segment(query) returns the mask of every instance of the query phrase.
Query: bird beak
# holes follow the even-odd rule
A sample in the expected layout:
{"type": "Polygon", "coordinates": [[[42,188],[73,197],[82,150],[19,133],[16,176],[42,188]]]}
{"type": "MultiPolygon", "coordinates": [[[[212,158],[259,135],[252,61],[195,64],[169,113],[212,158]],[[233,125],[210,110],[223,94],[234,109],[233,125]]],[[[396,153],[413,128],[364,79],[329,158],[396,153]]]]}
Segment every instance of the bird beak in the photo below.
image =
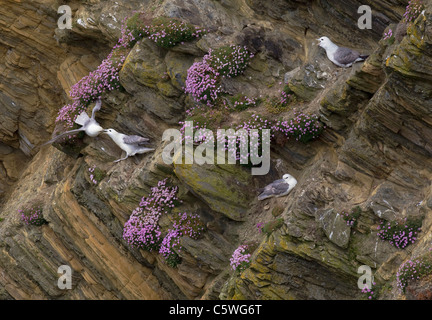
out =
{"type": "Polygon", "coordinates": [[[107,133],[108,132],[107,129],[105,129],[100,133],[107,133]]]}

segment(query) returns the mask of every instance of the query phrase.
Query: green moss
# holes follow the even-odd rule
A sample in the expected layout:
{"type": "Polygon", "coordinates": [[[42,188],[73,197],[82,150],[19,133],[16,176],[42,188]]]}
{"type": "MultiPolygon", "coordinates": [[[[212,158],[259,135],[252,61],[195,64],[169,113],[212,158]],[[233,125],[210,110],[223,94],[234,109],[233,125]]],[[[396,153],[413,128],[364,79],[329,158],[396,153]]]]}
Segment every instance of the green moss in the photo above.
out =
{"type": "Polygon", "coordinates": [[[134,40],[130,42],[129,47],[133,47],[134,44],[141,39],[148,35],[149,29],[148,23],[147,23],[143,13],[139,12],[137,12],[129,18],[127,19],[126,24],[127,29],[131,32],[135,40],[134,40]]]}
{"type": "Polygon", "coordinates": [[[173,175],[174,173],[174,171],[173,166],[164,165],[160,164],[156,164],[156,168],[163,173],[167,175],[173,175]]]}
{"type": "Polygon", "coordinates": [[[193,115],[187,118],[187,121],[193,121],[195,125],[193,126],[198,125],[203,128],[207,128],[214,131],[222,127],[222,124],[225,119],[225,114],[224,110],[211,109],[203,112],[197,112],[193,115]]]}
{"type": "Polygon", "coordinates": [[[171,254],[166,257],[165,260],[164,260],[167,265],[173,268],[176,268],[182,261],[181,257],[176,252],[172,251],[171,254]]]}
{"type": "Polygon", "coordinates": [[[171,83],[171,82],[166,81],[164,82],[158,82],[157,84],[157,88],[158,88],[162,95],[169,97],[177,97],[182,93],[174,87],[171,83]]]}
{"type": "Polygon", "coordinates": [[[65,141],[55,142],[52,145],[59,150],[68,155],[74,158],[78,158],[80,155],[81,150],[85,147],[85,145],[82,140],[84,138],[85,134],[84,132],[80,132],[73,138],[65,141]]]}
{"type": "Polygon", "coordinates": [[[432,255],[429,251],[428,253],[423,255],[416,259],[412,261],[410,260],[402,264],[399,268],[397,274],[397,280],[398,286],[404,293],[407,285],[411,282],[420,280],[428,275],[432,274],[432,255]]]}
{"type": "Polygon", "coordinates": [[[275,114],[279,114],[279,113],[287,111],[294,104],[298,102],[298,100],[294,92],[290,89],[289,85],[285,84],[281,91],[280,92],[280,97],[267,97],[265,100],[265,106],[268,112],[275,114]]]}
{"type": "Polygon", "coordinates": [[[387,240],[393,245],[398,248],[404,248],[409,245],[415,242],[417,238],[417,234],[421,231],[422,222],[423,218],[415,218],[409,217],[399,221],[392,221],[388,222],[384,220],[381,221],[380,228],[378,235],[382,240],[387,240]]]}
{"type": "Polygon", "coordinates": [[[157,17],[152,22],[151,26],[149,30],[150,34],[150,37],[154,37],[154,40],[158,46],[165,48],[170,48],[175,46],[183,42],[191,41],[198,38],[205,33],[205,30],[197,28],[190,24],[175,18],[157,17]],[[165,36],[159,38],[158,34],[164,34],[165,36]]]}
{"type": "Polygon", "coordinates": [[[361,208],[359,206],[356,206],[348,213],[343,212],[340,214],[344,217],[343,218],[347,223],[349,225],[353,227],[355,227],[357,226],[357,222],[362,212],[361,208]]]}
{"type": "Polygon", "coordinates": [[[276,114],[278,114],[284,112],[288,110],[288,106],[281,103],[280,104],[280,99],[276,97],[272,97],[265,100],[264,104],[266,109],[269,113],[276,114]]]}
{"type": "Polygon", "coordinates": [[[259,98],[250,98],[245,95],[241,93],[237,94],[228,98],[228,99],[232,109],[236,111],[243,111],[249,108],[254,107],[255,107],[260,104],[262,100],[259,98]]]}
{"type": "Polygon", "coordinates": [[[279,218],[270,222],[269,222],[263,226],[262,231],[268,236],[275,231],[281,227],[284,223],[284,219],[283,218],[279,218]]]}
{"type": "Polygon", "coordinates": [[[176,159],[174,159],[175,172],[178,178],[185,183],[190,190],[208,204],[212,209],[225,215],[231,219],[238,221],[244,221],[246,213],[251,202],[250,194],[247,191],[251,184],[251,178],[250,173],[238,166],[229,164],[207,165],[197,166],[199,165],[176,164],[176,159]]]}
{"type": "Polygon", "coordinates": [[[43,214],[43,208],[42,203],[36,202],[32,203],[34,204],[29,204],[26,208],[20,209],[19,212],[21,216],[21,220],[26,224],[37,226],[41,226],[48,223],[48,221],[44,219],[43,214]]]}
{"type": "Polygon", "coordinates": [[[300,81],[294,81],[289,83],[289,89],[298,97],[305,101],[311,101],[317,94],[319,90],[320,89],[313,88],[308,86],[304,84],[300,81]]]}
{"type": "Polygon", "coordinates": [[[283,213],[284,209],[283,207],[277,206],[272,209],[272,213],[273,217],[277,217],[283,213]]]}
{"type": "Polygon", "coordinates": [[[103,179],[106,175],[105,171],[102,170],[96,167],[93,173],[94,174],[94,178],[99,182],[103,180],[103,179]]]}
{"type": "Polygon", "coordinates": [[[176,18],[160,17],[155,18],[150,22],[143,12],[138,12],[127,19],[126,24],[127,30],[131,32],[134,40],[129,43],[129,47],[131,47],[138,41],[143,38],[148,36],[159,46],[167,49],[175,46],[178,44],[196,39],[205,34],[205,30],[194,26],[181,20],[176,18]]]}

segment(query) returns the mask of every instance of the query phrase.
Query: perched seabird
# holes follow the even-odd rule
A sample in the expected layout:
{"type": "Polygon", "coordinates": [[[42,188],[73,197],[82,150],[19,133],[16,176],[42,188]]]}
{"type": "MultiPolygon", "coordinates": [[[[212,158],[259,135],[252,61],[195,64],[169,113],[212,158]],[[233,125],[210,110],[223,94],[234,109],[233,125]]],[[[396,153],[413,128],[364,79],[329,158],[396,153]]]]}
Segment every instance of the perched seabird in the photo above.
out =
{"type": "Polygon", "coordinates": [[[262,193],[258,196],[258,200],[262,200],[273,197],[279,197],[284,196],[289,194],[292,189],[296,186],[297,182],[297,181],[294,177],[289,174],[284,174],[282,178],[273,182],[265,187],[262,193]]]}
{"type": "Polygon", "coordinates": [[[367,55],[362,55],[358,52],[354,50],[344,47],[340,47],[335,44],[327,37],[324,36],[318,39],[319,43],[318,45],[326,50],[327,57],[335,64],[340,67],[350,67],[353,63],[363,61],[369,56],[367,55]]]}
{"type": "Polygon", "coordinates": [[[137,154],[142,154],[148,152],[156,150],[155,149],[142,146],[148,144],[149,139],[147,138],[135,135],[127,135],[120,133],[115,130],[110,128],[103,131],[104,133],[108,134],[113,141],[124,151],[126,152],[126,157],[113,161],[116,162],[124,160],[130,156],[133,156],[137,154]]]}
{"type": "Polygon", "coordinates": [[[52,143],[58,139],[65,136],[75,134],[84,131],[88,136],[93,137],[97,136],[104,130],[95,119],[96,112],[100,110],[102,103],[100,97],[96,102],[96,103],[92,111],[92,115],[90,118],[84,110],[76,119],[74,123],[81,125],[81,128],[68,131],[64,132],[45,143],[42,146],[52,143]]]}

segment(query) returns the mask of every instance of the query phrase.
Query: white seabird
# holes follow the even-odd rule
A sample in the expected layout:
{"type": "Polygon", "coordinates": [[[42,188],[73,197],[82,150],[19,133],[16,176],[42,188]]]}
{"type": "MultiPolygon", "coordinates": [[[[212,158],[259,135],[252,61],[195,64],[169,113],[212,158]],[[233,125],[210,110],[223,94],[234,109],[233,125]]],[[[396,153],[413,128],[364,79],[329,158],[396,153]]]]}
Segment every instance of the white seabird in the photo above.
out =
{"type": "Polygon", "coordinates": [[[356,62],[364,61],[369,55],[362,55],[358,52],[354,50],[344,47],[340,47],[335,44],[327,37],[323,36],[318,39],[319,43],[318,45],[326,50],[326,52],[328,59],[338,66],[346,68],[352,66],[356,62]]]}
{"type": "Polygon", "coordinates": [[[258,200],[262,200],[273,197],[281,197],[289,194],[294,187],[296,186],[297,182],[297,181],[294,177],[289,174],[284,174],[282,178],[275,181],[265,187],[262,193],[258,196],[258,200]]]}
{"type": "Polygon", "coordinates": [[[88,136],[93,137],[97,136],[104,130],[95,119],[95,113],[100,110],[102,103],[100,97],[96,102],[96,103],[92,111],[92,115],[90,118],[84,110],[76,119],[74,123],[81,125],[82,127],[78,129],[70,130],[62,133],[53,138],[47,142],[45,142],[42,146],[52,143],[58,139],[58,138],[63,137],[67,135],[70,135],[84,131],[88,136]]]}
{"type": "Polygon", "coordinates": [[[147,138],[135,135],[127,135],[120,133],[115,130],[110,128],[103,131],[104,133],[108,134],[113,141],[124,151],[126,152],[126,156],[113,162],[118,162],[124,160],[130,156],[133,156],[137,154],[142,154],[148,152],[156,150],[155,149],[142,146],[148,144],[149,139],[147,138]]]}

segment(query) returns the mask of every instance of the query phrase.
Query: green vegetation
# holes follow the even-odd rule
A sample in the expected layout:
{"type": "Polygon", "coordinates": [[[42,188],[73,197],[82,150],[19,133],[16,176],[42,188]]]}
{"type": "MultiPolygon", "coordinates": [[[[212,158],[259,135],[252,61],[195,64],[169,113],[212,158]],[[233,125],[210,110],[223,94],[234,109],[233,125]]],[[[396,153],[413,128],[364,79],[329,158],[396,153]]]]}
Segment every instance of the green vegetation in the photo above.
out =
{"type": "Polygon", "coordinates": [[[361,208],[358,206],[356,206],[348,213],[344,211],[343,210],[340,214],[344,217],[343,218],[347,223],[347,225],[354,227],[357,225],[357,221],[359,218],[362,212],[361,208]]]}

